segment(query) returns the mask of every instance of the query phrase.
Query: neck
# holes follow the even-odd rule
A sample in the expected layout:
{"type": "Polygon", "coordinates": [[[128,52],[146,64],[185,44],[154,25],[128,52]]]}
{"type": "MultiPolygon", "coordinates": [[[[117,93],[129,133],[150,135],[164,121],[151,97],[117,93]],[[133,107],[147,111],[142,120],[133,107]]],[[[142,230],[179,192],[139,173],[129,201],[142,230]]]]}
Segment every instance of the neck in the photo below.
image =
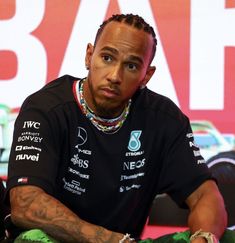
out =
{"type": "Polygon", "coordinates": [[[126,102],[119,105],[120,106],[111,107],[110,104],[112,103],[109,103],[109,105],[107,100],[105,105],[105,103],[99,104],[96,102],[94,94],[92,92],[92,88],[89,83],[88,78],[86,78],[83,82],[83,98],[85,102],[87,107],[90,111],[96,115],[101,117],[105,119],[113,119],[119,117],[123,112],[126,106],[128,105],[129,101],[126,102]]]}
{"type": "Polygon", "coordinates": [[[103,116],[95,115],[98,113],[93,112],[93,110],[89,107],[84,98],[83,91],[84,80],[82,80],[79,86],[78,91],[78,95],[79,101],[82,111],[86,116],[98,130],[100,130],[106,133],[110,133],[117,132],[122,126],[128,115],[130,109],[131,101],[132,100],[130,100],[121,113],[117,117],[113,118],[107,118],[103,116]]]}

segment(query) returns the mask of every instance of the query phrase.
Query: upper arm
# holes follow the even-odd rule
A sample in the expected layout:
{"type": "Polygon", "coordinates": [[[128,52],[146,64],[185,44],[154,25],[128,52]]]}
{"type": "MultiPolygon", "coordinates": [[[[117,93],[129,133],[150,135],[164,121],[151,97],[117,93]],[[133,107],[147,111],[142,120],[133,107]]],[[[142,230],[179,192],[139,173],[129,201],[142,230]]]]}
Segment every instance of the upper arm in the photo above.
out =
{"type": "MultiPolygon", "coordinates": [[[[7,189],[19,186],[34,185],[44,189],[47,193],[52,193],[54,189],[60,156],[60,153],[58,143],[56,143],[54,134],[57,129],[55,123],[54,130],[52,129],[50,116],[46,117],[46,113],[40,110],[31,108],[21,111],[15,123],[14,133],[8,167],[8,172],[7,189]]],[[[16,189],[19,190],[24,190],[24,187],[16,189]]]]}
{"type": "Polygon", "coordinates": [[[207,180],[199,186],[194,192],[190,194],[186,200],[187,205],[189,206],[190,210],[194,210],[193,209],[201,199],[205,200],[204,202],[214,202],[223,200],[218,188],[214,180],[207,180]]]}

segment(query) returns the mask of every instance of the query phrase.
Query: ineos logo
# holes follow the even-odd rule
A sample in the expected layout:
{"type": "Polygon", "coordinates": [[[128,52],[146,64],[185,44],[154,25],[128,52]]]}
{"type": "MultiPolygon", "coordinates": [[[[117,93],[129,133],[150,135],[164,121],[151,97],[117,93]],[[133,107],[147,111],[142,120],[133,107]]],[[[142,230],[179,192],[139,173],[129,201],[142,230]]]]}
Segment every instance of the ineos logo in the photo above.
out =
{"type": "Polygon", "coordinates": [[[147,159],[143,158],[142,160],[128,162],[124,162],[123,165],[123,169],[126,170],[131,170],[138,169],[144,166],[145,164],[145,160],[147,159]]]}
{"type": "Polygon", "coordinates": [[[77,134],[78,138],[78,144],[76,145],[83,145],[87,140],[87,133],[85,129],[81,127],[78,127],[78,136],[77,134]]]}

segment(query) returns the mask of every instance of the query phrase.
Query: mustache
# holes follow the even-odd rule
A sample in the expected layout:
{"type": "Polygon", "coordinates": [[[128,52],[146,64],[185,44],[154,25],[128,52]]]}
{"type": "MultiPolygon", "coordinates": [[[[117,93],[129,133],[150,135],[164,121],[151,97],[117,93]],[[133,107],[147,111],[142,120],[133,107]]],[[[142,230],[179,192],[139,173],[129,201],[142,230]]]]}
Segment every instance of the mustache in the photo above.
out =
{"type": "Polygon", "coordinates": [[[116,94],[119,95],[121,94],[121,91],[118,85],[114,84],[109,84],[111,85],[104,85],[100,86],[100,89],[105,90],[107,90],[116,94]]]}

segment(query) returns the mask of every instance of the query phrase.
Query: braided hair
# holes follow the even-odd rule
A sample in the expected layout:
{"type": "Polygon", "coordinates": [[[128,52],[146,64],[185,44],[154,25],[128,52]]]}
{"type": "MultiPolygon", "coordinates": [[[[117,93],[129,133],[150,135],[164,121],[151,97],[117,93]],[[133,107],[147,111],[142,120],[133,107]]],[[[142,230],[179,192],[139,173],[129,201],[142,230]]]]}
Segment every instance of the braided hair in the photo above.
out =
{"type": "Polygon", "coordinates": [[[113,15],[102,23],[99,28],[96,34],[94,45],[96,45],[97,42],[100,36],[103,31],[104,27],[109,23],[114,21],[116,22],[125,23],[136,28],[140,30],[142,30],[152,35],[153,41],[153,45],[152,56],[151,60],[154,58],[156,50],[157,42],[156,35],[152,26],[149,25],[143,18],[138,15],[128,14],[117,14],[113,15]]]}

